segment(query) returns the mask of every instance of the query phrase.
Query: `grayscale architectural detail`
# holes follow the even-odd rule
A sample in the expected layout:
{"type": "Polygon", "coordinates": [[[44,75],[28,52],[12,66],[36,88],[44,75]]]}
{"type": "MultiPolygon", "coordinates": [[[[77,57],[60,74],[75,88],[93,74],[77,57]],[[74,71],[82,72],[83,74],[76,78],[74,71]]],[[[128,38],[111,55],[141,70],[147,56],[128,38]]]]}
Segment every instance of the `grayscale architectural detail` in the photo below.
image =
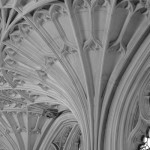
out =
{"type": "Polygon", "coordinates": [[[0,150],[145,150],[150,149],[150,0],[0,0],[0,150]]]}

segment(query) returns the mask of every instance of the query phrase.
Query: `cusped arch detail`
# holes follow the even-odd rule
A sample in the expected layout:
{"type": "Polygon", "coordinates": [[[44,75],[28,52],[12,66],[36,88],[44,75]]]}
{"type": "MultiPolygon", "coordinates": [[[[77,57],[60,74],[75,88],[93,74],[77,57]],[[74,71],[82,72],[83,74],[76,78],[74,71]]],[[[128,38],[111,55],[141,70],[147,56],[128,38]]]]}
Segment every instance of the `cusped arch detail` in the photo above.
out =
{"type": "MultiPolygon", "coordinates": [[[[104,144],[104,149],[115,149],[113,150],[120,149],[122,150],[127,149],[140,149],[140,144],[141,146],[143,142],[142,140],[142,136],[146,135],[146,131],[149,126],[149,119],[148,115],[149,111],[149,87],[150,77],[149,79],[150,71],[150,64],[149,59],[150,55],[149,50],[150,46],[149,45],[149,36],[147,36],[147,37],[144,41],[140,46],[137,52],[133,57],[130,63],[127,67],[127,68],[118,83],[110,81],[109,83],[115,85],[113,86],[117,88],[114,92],[112,89],[112,97],[108,100],[107,97],[108,96],[104,97],[105,102],[110,102],[106,105],[110,107],[109,112],[104,106],[105,113],[108,114],[107,119],[104,121],[108,122],[105,124],[106,130],[105,134],[103,138],[104,144]]],[[[107,91],[109,94],[109,87],[106,91],[106,95],[107,95],[107,91]]],[[[117,74],[113,75],[117,76],[117,74]]]]}

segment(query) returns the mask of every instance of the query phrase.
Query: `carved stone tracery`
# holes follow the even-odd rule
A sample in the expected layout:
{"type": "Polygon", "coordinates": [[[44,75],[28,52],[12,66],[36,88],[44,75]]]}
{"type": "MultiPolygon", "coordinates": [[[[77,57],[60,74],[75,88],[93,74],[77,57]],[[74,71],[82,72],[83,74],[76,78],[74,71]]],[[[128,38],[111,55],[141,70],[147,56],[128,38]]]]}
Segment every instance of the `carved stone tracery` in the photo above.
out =
{"type": "Polygon", "coordinates": [[[117,114],[116,110],[124,110],[127,104],[122,100],[115,103],[115,93],[119,92],[119,85],[123,84],[126,79],[125,75],[132,70],[133,61],[138,57],[134,57],[138,52],[141,57],[146,48],[141,48],[149,35],[150,27],[149,19],[150,7],[150,1],[148,0],[59,0],[0,0],[0,84],[0,132],[12,147],[12,149],[19,150],[23,150],[42,149],[40,145],[47,143],[46,148],[61,150],[99,150],[110,150],[127,149],[127,146],[132,149],[140,148],[141,150],[149,149],[149,135],[145,134],[146,130],[149,125],[149,94],[140,98],[135,94],[136,99],[131,99],[132,108],[127,108],[129,115],[120,116],[124,113],[117,114]],[[109,122],[114,122],[121,117],[122,121],[127,116],[126,126],[122,129],[121,123],[115,123],[109,128],[109,122]],[[116,109],[112,116],[108,114],[116,103],[122,107],[121,103],[125,103],[124,107],[116,109]],[[58,120],[58,125],[63,124],[65,119],[69,122],[62,127],[52,127],[58,120]],[[114,133],[114,138],[107,142],[109,135],[114,133]],[[53,134],[47,137],[49,131],[53,132],[53,128],[57,134],[53,134]],[[77,125],[73,124],[70,118],[76,120],[77,125]],[[67,118],[62,116],[72,114],[72,116],[67,118]],[[143,134],[145,136],[144,141],[140,141],[143,134]],[[123,131],[126,131],[123,136],[123,131]],[[114,128],[118,130],[111,130],[114,128]]]}

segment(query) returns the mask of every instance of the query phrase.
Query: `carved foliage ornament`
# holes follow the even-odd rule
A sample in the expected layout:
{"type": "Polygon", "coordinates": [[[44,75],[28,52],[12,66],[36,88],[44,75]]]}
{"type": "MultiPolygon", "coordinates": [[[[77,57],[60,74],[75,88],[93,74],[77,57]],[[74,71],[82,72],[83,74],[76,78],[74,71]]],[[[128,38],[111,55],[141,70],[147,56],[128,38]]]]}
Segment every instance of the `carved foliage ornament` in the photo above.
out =
{"type": "Polygon", "coordinates": [[[150,127],[148,127],[146,133],[146,135],[143,135],[142,140],[142,144],[140,144],[138,150],[150,150],[150,127]]]}

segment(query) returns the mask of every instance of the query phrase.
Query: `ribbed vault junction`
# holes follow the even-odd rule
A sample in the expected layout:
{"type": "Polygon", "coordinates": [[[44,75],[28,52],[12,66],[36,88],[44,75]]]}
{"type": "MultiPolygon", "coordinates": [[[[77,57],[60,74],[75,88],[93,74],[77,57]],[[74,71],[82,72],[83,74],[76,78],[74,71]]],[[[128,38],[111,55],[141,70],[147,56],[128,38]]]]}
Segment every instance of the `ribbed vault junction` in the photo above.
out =
{"type": "Polygon", "coordinates": [[[150,149],[150,34],[150,0],[0,0],[0,150],[128,150],[146,150],[150,149]]]}

